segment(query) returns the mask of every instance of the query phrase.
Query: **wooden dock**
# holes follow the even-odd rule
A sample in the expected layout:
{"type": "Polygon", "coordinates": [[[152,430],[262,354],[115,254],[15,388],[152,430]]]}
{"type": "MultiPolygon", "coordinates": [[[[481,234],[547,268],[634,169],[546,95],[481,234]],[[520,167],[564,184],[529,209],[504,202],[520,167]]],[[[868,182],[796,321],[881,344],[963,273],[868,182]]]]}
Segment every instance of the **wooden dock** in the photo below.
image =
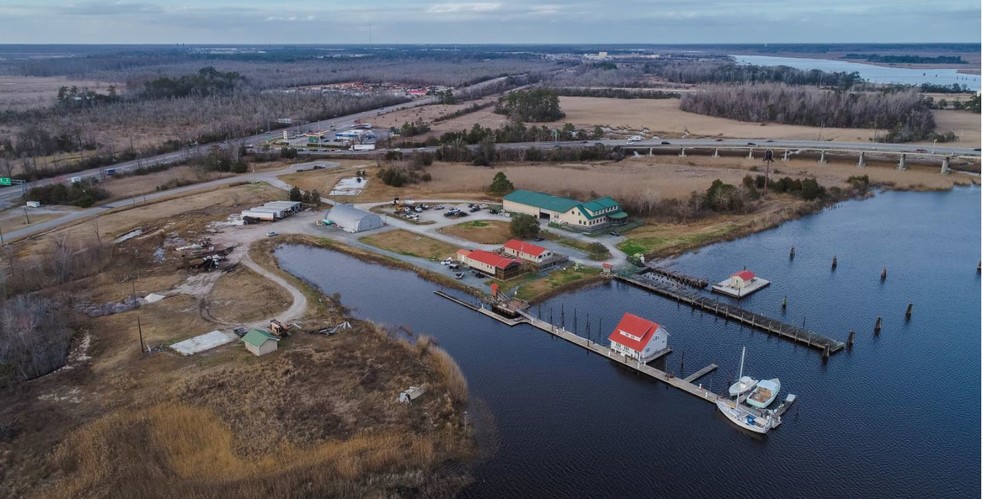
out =
{"type": "Polygon", "coordinates": [[[702,369],[684,378],[684,381],[691,383],[718,368],[717,364],[710,364],[702,369]]]}
{"type": "Polygon", "coordinates": [[[752,312],[743,309],[681,288],[663,283],[656,280],[637,277],[616,275],[615,278],[642,288],[662,296],[667,297],[736,322],[753,327],[808,346],[831,354],[843,349],[845,345],[843,342],[752,312]]]}
{"type": "Polygon", "coordinates": [[[665,267],[653,266],[648,266],[645,271],[654,273],[660,276],[685,285],[701,289],[706,288],[710,284],[708,280],[684,274],[665,267]]]}

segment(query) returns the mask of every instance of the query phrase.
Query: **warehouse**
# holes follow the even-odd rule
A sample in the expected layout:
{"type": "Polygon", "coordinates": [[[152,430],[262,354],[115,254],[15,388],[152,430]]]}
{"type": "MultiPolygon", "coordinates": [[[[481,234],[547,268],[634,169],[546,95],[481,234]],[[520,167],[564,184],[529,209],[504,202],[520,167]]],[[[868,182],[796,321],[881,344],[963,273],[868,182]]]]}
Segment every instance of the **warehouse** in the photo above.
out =
{"type": "Polygon", "coordinates": [[[352,233],[362,232],[382,227],[384,225],[380,216],[370,212],[359,209],[349,204],[337,204],[325,214],[324,224],[335,224],[344,231],[352,233]]]}
{"type": "Polygon", "coordinates": [[[571,199],[558,197],[539,192],[523,190],[517,190],[503,197],[503,209],[508,212],[527,214],[543,220],[584,228],[594,229],[607,223],[619,224],[625,221],[627,215],[621,208],[618,202],[608,196],[585,202],[581,202],[571,199]]]}
{"type": "Polygon", "coordinates": [[[249,223],[257,221],[274,221],[282,219],[296,213],[301,210],[302,206],[301,202],[287,201],[275,201],[266,203],[264,205],[248,209],[241,212],[241,217],[244,222],[249,223]]]}

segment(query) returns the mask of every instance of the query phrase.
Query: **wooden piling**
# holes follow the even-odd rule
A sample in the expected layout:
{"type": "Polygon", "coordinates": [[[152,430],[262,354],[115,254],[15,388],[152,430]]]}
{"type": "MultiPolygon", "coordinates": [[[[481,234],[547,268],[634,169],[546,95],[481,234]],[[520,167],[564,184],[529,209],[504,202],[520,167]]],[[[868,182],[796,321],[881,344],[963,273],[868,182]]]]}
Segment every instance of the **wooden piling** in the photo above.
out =
{"type": "Polygon", "coordinates": [[[790,250],[789,257],[790,260],[794,260],[795,254],[795,248],[793,245],[790,250]]]}
{"type": "Polygon", "coordinates": [[[837,266],[837,258],[834,254],[833,260],[832,258],[831,270],[835,271],[835,270],[837,266]]]}
{"type": "Polygon", "coordinates": [[[880,280],[882,281],[886,280],[887,275],[887,271],[886,267],[883,267],[880,276],[880,280]]]}
{"type": "Polygon", "coordinates": [[[855,339],[855,331],[851,329],[848,335],[847,344],[848,349],[852,349],[855,339]]]}
{"type": "Polygon", "coordinates": [[[875,334],[879,334],[881,330],[882,321],[882,317],[878,316],[875,323],[874,330],[875,334]]]}
{"type": "Polygon", "coordinates": [[[781,307],[784,312],[787,308],[787,295],[785,295],[783,299],[782,305],[781,307]]]}
{"type": "Polygon", "coordinates": [[[822,358],[825,360],[829,358],[830,354],[830,349],[829,344],[825,345],[823,349],[822,358]]]}
{"type": "Polygon", "coordinates": [[[906,320],[910,320],[912,314],[913,304],[914,303],[909,303],[906,310],[905,315],[906,320]]]}

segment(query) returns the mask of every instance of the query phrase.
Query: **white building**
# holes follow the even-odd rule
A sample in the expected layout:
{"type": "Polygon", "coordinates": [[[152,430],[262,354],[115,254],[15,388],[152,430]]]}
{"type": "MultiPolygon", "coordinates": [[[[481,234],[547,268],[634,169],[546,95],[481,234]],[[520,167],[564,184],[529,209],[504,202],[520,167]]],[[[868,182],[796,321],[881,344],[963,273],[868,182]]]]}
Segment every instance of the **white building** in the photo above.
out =
{"type": "Polygon", "coordinates": [[[630,313],[625,313],[620,321],[609,337],[611,350],[630,358],[647,362],[668,348],[668,333],[660,325],[630,313]]]}
{"type": "Polygon", "coordinates": [[[276,351],[278,346],[278,339],[274,336],[267,332],[259,329],[250,329],[242,339],[247,350],[257,356],[261,356],[276,351]]]}
{"type": "Polygon", "coordinates": [[[324,221],[333,223],[346,232],[355,233],[366,231],[382,227],[384,225],[380,216],[370,212],[362,210],[348,204],[337,204],[326,213],[324,221]]]}

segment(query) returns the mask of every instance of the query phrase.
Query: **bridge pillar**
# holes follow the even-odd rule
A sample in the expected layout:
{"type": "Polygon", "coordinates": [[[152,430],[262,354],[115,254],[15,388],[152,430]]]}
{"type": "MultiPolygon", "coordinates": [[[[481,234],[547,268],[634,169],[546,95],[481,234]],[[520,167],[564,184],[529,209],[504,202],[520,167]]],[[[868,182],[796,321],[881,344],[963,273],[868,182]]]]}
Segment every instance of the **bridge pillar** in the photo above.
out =
{"type": "Polygon", "coordinates": [[[686,157],[685,150],[685,148],[681,148],[680,152],[679,157],[686,157]]]}
{"type": "Polygon", "coordinates": [[[827,163],[826,156],[826,152],[824,149],[821,153],[818,163],[822,164],[826,164],[827,163]]]}
{"type": "Polygon", "coordinates": [[[789,150],[786,149],[783,154],[782,162],[787,162],[789,159],[789,150]]]}
{"type": "Polygon", "coordinates": [[[950,156],[944,156],[940,173],[944,175],[951,173],[950,162],[950,156]]]}
{"type": "Polygon", "coordinates": [[[718,148],[715,148],[713,155],[714,158],[718,158],[719,157],[718,148]]]}
{"type": "Polygon", "coordinates": [[[653,148],[649,148],[648,151],[648,156],[652,156],[653,154],[653,148]]]}
{"type": "Polygon", "coordinates": [[[899,160],[898,166],[898,170],[905,170],[907,169],[906,160],[906,154],[902,153],[899,160]]]}
{"type": "Polygon", "coordinates": [[[748,154],[747,159],[753,159],[753,148],[751,149],[749,149],[749,153],[748,154]]]}
{"type": "Polygon", "coordinates": [[[858,161],[857,166],[857,167],[864,168],[865,166],[865,154],[864,152],[860,152],[858,161]]]}

